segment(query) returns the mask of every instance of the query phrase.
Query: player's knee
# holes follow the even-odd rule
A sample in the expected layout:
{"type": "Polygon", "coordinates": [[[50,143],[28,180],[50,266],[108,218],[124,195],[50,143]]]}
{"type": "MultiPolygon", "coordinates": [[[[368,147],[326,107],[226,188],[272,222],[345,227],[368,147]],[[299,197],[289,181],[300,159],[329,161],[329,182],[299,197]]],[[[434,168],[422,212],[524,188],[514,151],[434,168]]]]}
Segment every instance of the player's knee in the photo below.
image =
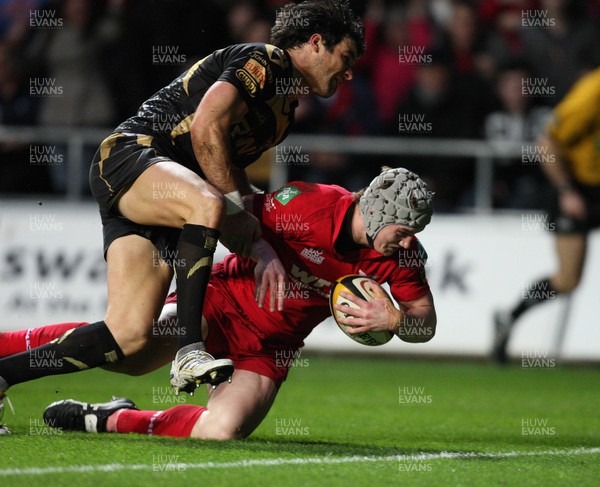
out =
{"type": "Polygon", "coordinates": [[[208,432],[196,434],[196,436],[194,436],[194,432],[192,432],[192,437],[195,437],[200,439],[209,440],[228,441],[244,439],[246,435],[242,434],[241,430],[237,429],[225,428],[212,430],[208,432]]]}
{"type": "Polygon", "coordinates": [[[580,280],[580,275],[572,275],[570,276],[561,276],[557,279],[552,281],[552,286],[556,292],[563,293],[567,293],[571,292],[576,289],[579,284],[580,280]]]}
{"type": "Polygon", "coordinates": [[[126,357],[139,352],[149,345],[151,337],[151,324],[138,322],[124,318],[118,321],[120,324],[115,327],[110,325],[114,321],[107,318],[106,321],[117,343],[126,357]]]}
{"type": "Polygon", "coordinates": [[[142,333],[136,334],[131,334],[125,342],[124,344],[119,343],[120,346],[125,356],[130,356],[137,353],[142,351],[149,343],[149,337],[142,333]]]}
{"type": "Polygon", "coordinates": [[[208,440],[218,440],[222,441],[237,440],[247,437],[250,433],[238,419],[230,417],[225,414],[217,414],[213,411],[206,411],[203,415],[207,415],[199,421],[198,428],[194,428],[191,434],[191,437],[208,440]]]}
{"type": "Polygon", "coordinates": [[[405,328],[401,328],[398,334],[399,338],[403,341],[410,343],[425,343],[431,340],[435,335],[436,328],[436,324],[419,325],[415,325],[410,327],[405,328]]]}
{"type": "Polygon", "coordinates": [[[186,223],[199,224],[205,225],[213,228],[219,226],[225,216],[226,210],[225,198],[220,192],[213,188],[205,185],[196,187],[194,197],[189,199],[189,214],[186,219],[186,223]]]}
{"type": "Polygon", "coordinates": [[[204,431],[198,432],[192,431],[190,436],[194,438],[206,440],[211,440],[226,441],[239,440],[245,438],[247,435],[242,434],[241,430],[233,428],[215,428],[208,431],[204,431]]]}

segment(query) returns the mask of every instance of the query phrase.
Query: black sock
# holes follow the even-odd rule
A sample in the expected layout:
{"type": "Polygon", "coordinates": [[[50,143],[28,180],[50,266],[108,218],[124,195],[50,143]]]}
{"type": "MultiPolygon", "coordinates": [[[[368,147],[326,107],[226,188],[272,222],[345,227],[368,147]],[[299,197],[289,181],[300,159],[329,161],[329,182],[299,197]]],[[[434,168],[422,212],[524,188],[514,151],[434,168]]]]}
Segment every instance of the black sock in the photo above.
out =
{"type": "Polygon", "coordinates": [[[524,293],[521,300],[511,313],[513,320],[517,319],[527,310],[534,306],[542,303],[556,296],[558,292],[552,288],[549,278],[545,278],[537,282],[524,293]]]}
{"type": "Polygon", "coordinates": [[[218,230],[198,225],[186,224],[183,228],[177,246],[176,282],[177,290],[177,312],[180,336],[179,343],[180,348],[193,343],[202,342],[201,320],[205,294],[211,272],[214,254],[220,234],[218,230]]]}
{"type": "Polygon", "coordinates": [[[93,368],[121,360],[124,355],[104,321],[103,321],[70,330],[57,339],[45,345],[0,360],[0,377],[6,381],[9,386],[46,376],[64,374],[93,368]]]}

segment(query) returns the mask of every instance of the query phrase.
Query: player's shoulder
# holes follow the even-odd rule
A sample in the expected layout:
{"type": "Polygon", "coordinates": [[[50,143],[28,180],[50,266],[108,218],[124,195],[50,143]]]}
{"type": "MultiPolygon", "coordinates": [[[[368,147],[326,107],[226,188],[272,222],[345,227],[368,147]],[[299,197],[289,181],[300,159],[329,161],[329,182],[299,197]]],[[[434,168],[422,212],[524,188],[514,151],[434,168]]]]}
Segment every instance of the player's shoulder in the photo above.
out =
{"type": "Polygon", "coordinates": [[[285,71],[291,67],[290,58],[284,50],[274,45],[266,43],[242,43],[232,45],[222,50],[224,54],[237,58],[242,57],[255,60],[261,65],[266,67],[279,68],[285,71]]]}
{"type": "Polygon", "coordinates": [[[403,270],[410,269],[418,269],[425,268],[428,258],[427,252],[421,241],[417,237],[413,237],[408,248],[402,248],[398,251],[396,256],[392,257],[397,265],[398,271],[402,272],[403,270]]]}
{"type": "Polygon", "coordinates": [[[585,75],[576,82],[555,109],[555,115],[559,116],[564,112],[573,109],[577,111],[592,111],[595,113],[600,107],[600,67],[585,75]]]}
{"type": "Polygon", "coordinates": [[[596,92],[600,92],[600,68],[596,68],[583,76],[574,84],[572,90],[575,91],[596,92]]]}
{"type": "Polygon", "coordinates": [[[388,281],[391,287],[404,286],[411,282],[419,286],[428,286],[426,271],[426,267],[428,255],[423,245],[417,237],[412,239],[409,247],[405,249],[400,249],[396,254],[385,259],[388,265],[392,266],[390,277],[388,281]]]}
{"type": "Polygon", "coordinates": [[[282,205],[286,206],[293,201],[297,203],[305,203],[307,199],[312,201],[315,206],[322,206],[326,204],[330,201],[337,201],[344,196],[351,195],[351,192],[337,185],[328,185],[317,183],[311,183],[300,181],[292,181],[273,193],[273,198],[282,205]]]}
{"type": "Polygon", "coordinates": [[[230,46],[223,54],[222,64],[223,68],[233,68],[232,73],[228,75],[231,82],[237,85],[248,95],[248,102],[259,96],[265,99],[269,99],[275,95],[280,87],[278,80],[292,76],[293,71],[289,57],[283,50],[269,44],[259,43],[249,43],[230,46]]]}
{"type": "Polygon", "coordinates": [[[423,267],[427,263],[428,257],[427,251],[422,243],[416,235],[411,241],[411,245],[409,247],[409,251],[416,254],[420,260],[423,267]]]}

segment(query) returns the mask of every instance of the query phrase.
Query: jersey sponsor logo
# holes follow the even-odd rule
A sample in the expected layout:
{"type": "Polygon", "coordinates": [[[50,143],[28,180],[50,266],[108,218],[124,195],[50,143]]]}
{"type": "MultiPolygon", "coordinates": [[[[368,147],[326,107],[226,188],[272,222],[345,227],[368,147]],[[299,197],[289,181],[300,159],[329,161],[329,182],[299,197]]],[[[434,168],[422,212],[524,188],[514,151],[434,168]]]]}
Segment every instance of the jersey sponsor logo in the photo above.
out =
{"type": "Polygon", "coordinates": [[[302,193],[297,187],[293,186],[288,186],[283,188],[275,195],[275,199],[280,202],[285,207],[289,202],[302,193]]]}
{"type": "Polygon", "coordinates": [[[242,69],[238,69],[236,72],[236,76],[244,85],[248,93],[251,97],[255,97],[258,91],[258,84],[256,80],[246,71],[242,69]]]}
{"type": "Polygon", "coordinates": [[[329,297],[329,291],[332,285],[330,281],[325,280],[312,275],[305,271],[301,269],[294,263],[291,269],[290,274],[291,279],[301,283],[306,286],[311,288],[321,295],[325,297],[329,297]]]}
{"type": "Polygon", "coordinates": [[[261,89],[264,88],[266,80],[266,71],[264,67],[259,64],[256,60],[251,59],[246,62],[243,69],[251,75],[258,84],[261,89]]]}
{"type": "Polygon", "coordinates": [[[318,249],[314,249],[304,248],[300,254],[304,258],[318,265],[322,264],[325,259],[322,255],[324,250],[318,249]]]}
{"type": "Polygon", "coordinates": [[[270,65],[269,61],[265,58],[263,53],[259,51],[255,51],[250,53],[249,57],[259,64],[264,70],[266,75],[267,83],[271,83],[273,79],[273,72],[270,65]]]}

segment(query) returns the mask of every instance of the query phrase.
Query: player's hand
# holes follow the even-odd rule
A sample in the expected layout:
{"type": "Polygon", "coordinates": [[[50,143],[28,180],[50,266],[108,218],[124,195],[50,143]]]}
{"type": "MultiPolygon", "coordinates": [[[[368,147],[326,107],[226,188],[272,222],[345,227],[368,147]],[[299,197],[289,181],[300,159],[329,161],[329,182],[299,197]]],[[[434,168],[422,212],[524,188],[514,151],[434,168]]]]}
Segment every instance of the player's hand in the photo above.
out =
{"type": "Polygon", "coordinates": [[[256,281],[255,294],[255,300],[261,309],[264,305],[268,289],[269,292],[269,307],[270,311],[282,311],[284,308],[285,289],[287,278],[286,272],[280,260],[272,247],[264,239],[260,239],[253,244],[252,253],[251,258],[257,262],[254,272],[256,281]]]}
{"type": "Polygon", "coordinates": [[[220,240],[230,251],[244,257],[250,257],[252,250],[252,245],[260,238],[261,234],[260,221],[253,215],[244,211],[226,216],[221,235],[220,240]]]}
{"type": "Polygon", "coordinates": [[[568,190],[560,193],[559,201],[560,209],[563,214],[579,220],[584,220],[587,216],[587,208],[586,203],[582,196],[576,190],[568,190]]]}
{"type": "Polygon", "coordinates": [[[394,333],[403,316],[402,311],[396,308],[381,289],[381,293],[378,293],[376,287],[373,294],[382,296],[371,301],[367,301],[350,293],[341,292],[340,296],[357,305],[359,308],[354,308],[337,304],[334,305],[335,309],[349,316],[342,318],[338,318],[339,322],[352,328],[347,331],[353,334],[357,333],[368,332],[389,331],[394,333]]]}

